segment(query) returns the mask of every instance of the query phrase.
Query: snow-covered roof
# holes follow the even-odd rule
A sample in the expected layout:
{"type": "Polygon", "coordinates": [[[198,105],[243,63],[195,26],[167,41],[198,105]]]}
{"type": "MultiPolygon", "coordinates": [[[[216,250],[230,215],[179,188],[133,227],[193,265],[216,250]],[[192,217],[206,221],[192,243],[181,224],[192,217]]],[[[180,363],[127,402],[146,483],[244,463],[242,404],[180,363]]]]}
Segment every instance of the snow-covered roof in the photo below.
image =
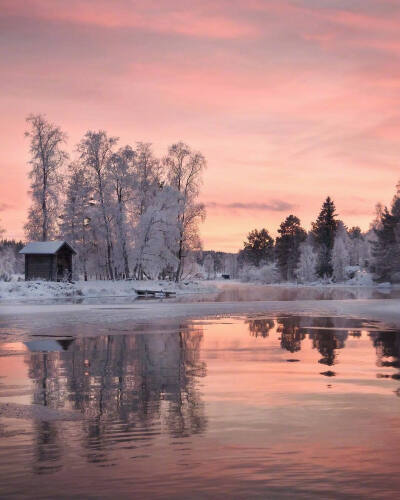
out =
{"type": "Polygon", "coordinates": [[[39,254],[52,255],[58,252],[58,251],[64,244],[68,246],[75,254],[75,250],[65,241],[57,240],[56,241],[36,242],[30,242],[18,253],[23,254],[39,254]]]}

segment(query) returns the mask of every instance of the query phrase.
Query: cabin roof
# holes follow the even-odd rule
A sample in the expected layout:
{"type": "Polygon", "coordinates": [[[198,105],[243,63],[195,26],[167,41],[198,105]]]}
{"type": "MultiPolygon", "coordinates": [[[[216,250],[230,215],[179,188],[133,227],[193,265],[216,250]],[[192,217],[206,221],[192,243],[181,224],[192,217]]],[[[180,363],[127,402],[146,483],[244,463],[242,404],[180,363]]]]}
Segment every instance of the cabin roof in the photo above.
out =
{"type": "Polygon", "coordinates": [[[62,246],[66,245],[72,252],[72,253],[76,254],[76,252],[66,241],[56,240],[57,241],[35,242],[30,242],[18,253],[22,254],[37,255],[54,255],[60,250],[62,246]]]}

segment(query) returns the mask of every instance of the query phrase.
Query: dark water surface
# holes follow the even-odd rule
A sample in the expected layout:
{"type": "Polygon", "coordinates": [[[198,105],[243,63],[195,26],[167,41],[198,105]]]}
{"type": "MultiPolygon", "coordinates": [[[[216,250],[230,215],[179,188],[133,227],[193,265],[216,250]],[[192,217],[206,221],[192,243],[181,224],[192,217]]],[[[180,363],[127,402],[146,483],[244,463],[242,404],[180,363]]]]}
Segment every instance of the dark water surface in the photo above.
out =
{"type": "Polygon", "coordinates": [[[259,317],[251,319],[230,319],[184,323],[176,331],[76,338],[59,335],[58,339],[24,335],[16,341],[12,334],[0,337],[0,410],[7,415],[0,416],[0,497],[5,498],[253,498],[396,498],[400,487],[400,332],[384,329],[379,324],[341,318],[282,317],[274,319],[259,317]],[[20,405],[38,404],[35,420],[24,414],[21,406],[21,414],[6,414],[5,402],[20,405]]]}

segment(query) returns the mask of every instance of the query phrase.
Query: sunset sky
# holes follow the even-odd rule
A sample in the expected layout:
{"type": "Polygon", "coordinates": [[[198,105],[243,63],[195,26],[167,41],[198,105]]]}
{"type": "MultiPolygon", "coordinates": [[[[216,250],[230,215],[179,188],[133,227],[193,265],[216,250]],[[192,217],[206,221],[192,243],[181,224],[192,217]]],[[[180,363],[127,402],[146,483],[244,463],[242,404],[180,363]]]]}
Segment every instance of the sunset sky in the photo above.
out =
{"type": "Polygon", "coordinates": [[[76,143],[88,129],[105,129],[112,135],[119,136],[121,145],[149,140],[160,157],[172,142],[182,140],[204,153],[208,162],[201,199],[207,206],[208,218],[201,230],[205,249],[237,251],[251,228],[265,226],[275,235],[278,225],[290,212],[299,216],[306,227],[316,218],[323,199],[329,194],[334,198],[339,214],[349,226],[357,224],[367,230],[376,202],[390,203],[400,174],[400,0],[98,0],[0,0],[0,145],[0,217],[9,237],[22,238],[28,205],[28,141],[23,137],[28,113],[44,113],[69,134],[68,148],[72,157],[76,143]]]}

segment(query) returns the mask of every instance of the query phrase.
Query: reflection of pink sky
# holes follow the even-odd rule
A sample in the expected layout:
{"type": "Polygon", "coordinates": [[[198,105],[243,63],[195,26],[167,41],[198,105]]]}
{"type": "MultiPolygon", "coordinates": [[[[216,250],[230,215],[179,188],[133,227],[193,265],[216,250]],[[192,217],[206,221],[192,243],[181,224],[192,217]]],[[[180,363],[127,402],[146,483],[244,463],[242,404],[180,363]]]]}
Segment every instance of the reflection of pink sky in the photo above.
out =
{"type": "Polygon", "coordinates": [[[335,199],[339,213],[348,225],[358,224],[367,230],[376,201],[389,203],[400,173],[399,112],[400,5],[390,1],[365,0],[360,7],[351,8],[339,0],[324,6],[311,0],[268,2],[252,0],[185,2],[179,0],[129,3],[125,0],[90,2],[42,0],[4,0],[0,11],[2,74],[0,85],[2,156],[0,162],[0,215],[9,237],[21,237],[29,203],[27,173],[28,145],[23,136],[26,114],[41,111],[68,131],[70,152],[87,129],[105,128],[124,142],[153,141],[157,154],[163,155],[169,143],[181,139],[204,152],[208,160],[201,199],[210,206],[202,232],[206,249],[237,250],[251,227],[267,226],[274,234],[281,220],[293,211],[308,228],[327,193],[335,199]]]}

